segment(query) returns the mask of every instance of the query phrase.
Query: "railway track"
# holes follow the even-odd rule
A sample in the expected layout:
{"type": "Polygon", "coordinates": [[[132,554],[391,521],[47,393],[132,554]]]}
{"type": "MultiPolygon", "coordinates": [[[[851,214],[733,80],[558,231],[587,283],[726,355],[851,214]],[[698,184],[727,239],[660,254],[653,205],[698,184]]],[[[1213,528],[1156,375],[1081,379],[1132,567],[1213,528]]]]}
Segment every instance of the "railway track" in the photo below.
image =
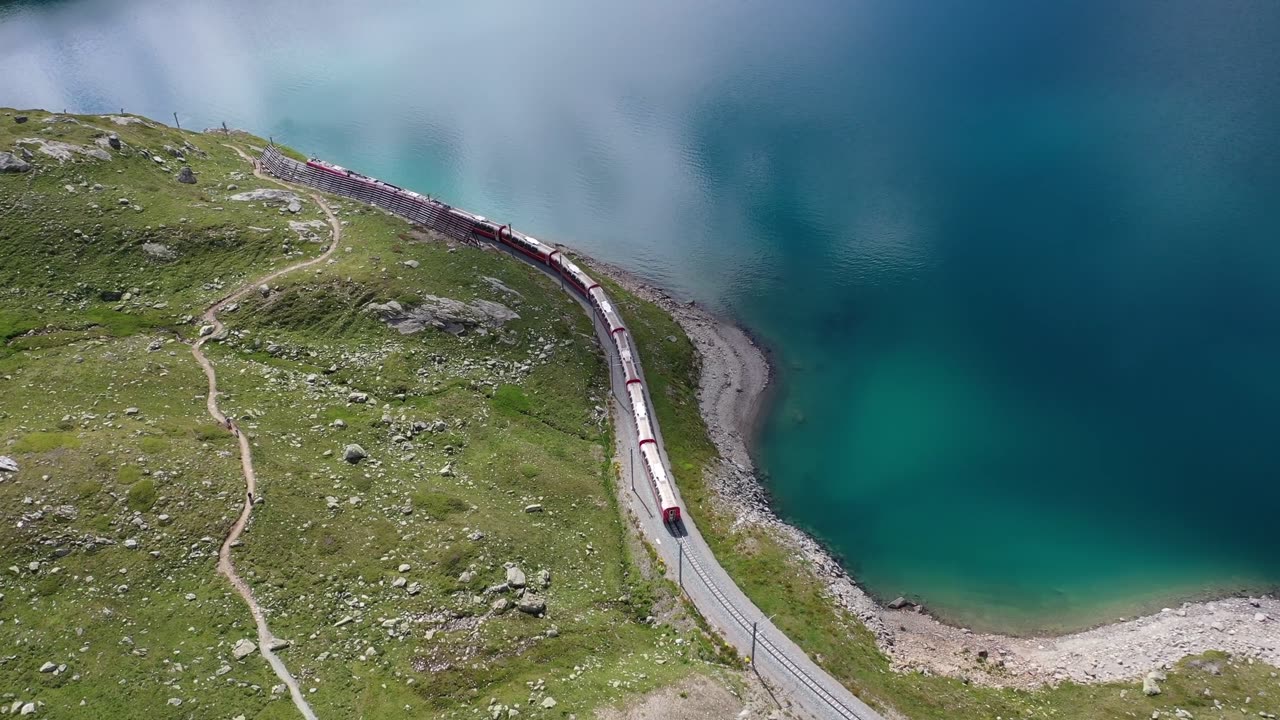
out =
{"type": "MultiPolygon", "coordinates": [[[[841,718],[845,720],[884,720],[881,715],[864,703],[810,659],[756,608],[717,562],[689,516],[682,518],[688,535],[675,535],[671,526],[663,522],[661,508],[656,514],[637,492],[630,499],[646,515],[642,523],[652,536],[669,569],[675,567],[680,579],[686,557],[701,588],[681,586],[695,606],[732,644],[745,652],[748,647],[761,650],[769,662],[752,664],[763,681],[785,688],[794,709],[800,709],[815,718],[841,718]],[[709,569],[701,558],[711,558],[709,569]],[[662,543],[664,537],[675,542],[662,543]]],[[[456,220],[460,216],[478,217],[415,193],[360,175],[348,178],[287,157],[272,145],[262,153],[260,164],[278,178],[369,203],[391,213],[433,229],[453,239],[474,244],[475,232],[456,220]]],[[[632,418],[632,422],[620,424],[619,433],[630,452],[640,455],[647,440],[642,440],[633,415],[617,395],[626,385],[622,358],[588,299],[566,288],[593,320],[601,345],[610,357],[610,379],[621,416],[632,418]]],[[[502,231],[488,245],[500,249],[561,281],[550,268],[498,241],[502,231]]],[[[649,418],[663,466],[670,477],[670,465],[656,418],[649,418]]],[[[638,348],[634,348],[639,376],[644,378],[638,348]]],[[[649,407],[653,407],[645,381],[643,390],[649,407]]]]}

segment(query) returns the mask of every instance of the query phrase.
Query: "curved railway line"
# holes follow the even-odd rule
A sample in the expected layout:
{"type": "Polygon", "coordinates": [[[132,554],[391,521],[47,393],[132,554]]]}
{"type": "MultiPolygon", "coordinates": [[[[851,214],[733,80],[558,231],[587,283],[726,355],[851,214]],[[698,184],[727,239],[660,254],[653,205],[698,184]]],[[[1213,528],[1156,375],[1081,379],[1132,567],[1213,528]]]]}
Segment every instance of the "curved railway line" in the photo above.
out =
{"type": "Polygon", "coordinates": [[[602,288],[556,248],[513,229],[431,198],[324,162],[292,160],[273,145],[263,150],[259,165],[281,180],[305,185],[370,204],[460,241],[494,246],[569,284],[576,292],[571,292],[593,319],[602,346],[610,356],[610,379],[618,412],[633,421],[618,424],[619,443],[642,457],[645,485],[651,488],[656,513],[637,492],[629,497],[645,533],[649,533],[668,570],[699,611],[734,645],[753,658],[753,667],[771,691],[781,688],[792,708],[814,717],[854,720],[883,720],[881,716],[828,674],[774,626],[742,592],[715,559],[690,516],[681,514],[679,497],[643,375],[639,354],[602,288]],[[697,583],[684,583],[684,566],[687,562],[697,583]]]}

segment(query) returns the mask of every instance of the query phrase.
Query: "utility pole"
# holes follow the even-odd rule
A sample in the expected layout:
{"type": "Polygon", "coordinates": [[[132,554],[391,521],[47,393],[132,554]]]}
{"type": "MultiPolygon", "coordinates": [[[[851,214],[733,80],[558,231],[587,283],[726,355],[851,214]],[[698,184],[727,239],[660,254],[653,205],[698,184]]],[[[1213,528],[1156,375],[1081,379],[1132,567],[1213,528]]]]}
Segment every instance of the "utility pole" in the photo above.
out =
{"type": "Polygon", "coordinates": [[[755,654],[757,630],[758,623],[753,621],[752,628],[750,659],[752,666],[755,667],[755,654]]]}
{"type": "Polygon", "coordinates": [[[175,126],[180,130],[181,130],[181,128],[176,110],[173,114],[175,122],[175,126]]]}

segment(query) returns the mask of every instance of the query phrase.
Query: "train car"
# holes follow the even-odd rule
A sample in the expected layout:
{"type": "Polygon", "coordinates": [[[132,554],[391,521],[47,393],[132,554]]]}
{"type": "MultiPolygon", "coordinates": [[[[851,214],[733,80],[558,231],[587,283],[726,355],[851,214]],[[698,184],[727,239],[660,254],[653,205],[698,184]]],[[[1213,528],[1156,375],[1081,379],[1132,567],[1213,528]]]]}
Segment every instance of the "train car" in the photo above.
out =
{"type": "MultiPolygon", "coordinates": [[[[671,524],[681,520],[681,509],[677,503],[671,478],[662,460],[650,407],[644,388],[639,359],[620,314],[599,284],[559,250],[530,236],[515,231],[508,225],[502,225],[428,197],[317,159],[305,162],[306,167],[332,176],[334,180],[321,182],[322,178],[311,176],[312,184],[335,191],[339,189],[358,198],[372,198],[377,205],[462,239],[477,235],[504,246],[548,267],[588,300],[593,310],[605,326],[619,357],[623,372],[627,399],[636,428],[641,458],[664,523],[671,524]]],[[[273,155],[272,159],[289,167],[302,167],[295,161],[273,155]]]]}

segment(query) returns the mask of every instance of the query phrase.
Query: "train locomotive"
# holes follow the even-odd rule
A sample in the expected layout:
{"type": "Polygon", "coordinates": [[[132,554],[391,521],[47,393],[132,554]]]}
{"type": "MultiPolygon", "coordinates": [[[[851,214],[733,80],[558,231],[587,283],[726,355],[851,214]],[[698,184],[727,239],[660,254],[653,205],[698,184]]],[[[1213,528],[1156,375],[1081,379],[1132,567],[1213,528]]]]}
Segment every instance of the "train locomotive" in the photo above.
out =
{"type": "MultiPolygon", "coordinates": [[[[320,177],[311,177],[319,187],[345,194],[353,194],[342,180],[357,182],[363,186],[357,195],[399,215],[461,238],[480,238],[503,247],[551,270],[589,302],[593,312],[607,330],[608,336],[620,359],[626,394],[637,432],[642,463],[663,522],[671,526],[681,521],[681,510],[676,500],[670,476],[662,459],[639,361],[628,332],[619,314],[600,284],[596,282],[560,250],[511,228],[446,204],[440,201],[316,159],[306,161],[306,167],[320,172],[320,177]]],[[[274,147],[267,151],[279,153],[274,147]]]]}

